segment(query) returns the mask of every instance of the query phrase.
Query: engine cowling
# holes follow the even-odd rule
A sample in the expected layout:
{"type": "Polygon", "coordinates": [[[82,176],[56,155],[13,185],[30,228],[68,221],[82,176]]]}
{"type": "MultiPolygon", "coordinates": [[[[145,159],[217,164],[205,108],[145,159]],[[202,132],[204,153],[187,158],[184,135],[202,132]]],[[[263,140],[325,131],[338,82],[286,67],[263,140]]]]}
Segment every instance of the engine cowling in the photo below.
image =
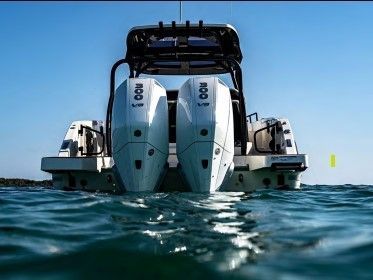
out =
{"type": "Polygon", "coordinates": [[[219,189],[227,180],[231,176],[234,166],[233,160],[234,152],[234,135],[232,103],[229,88],[219,79],[215,77],[200,77],[187,80],[180,89],[177,102],[176,133],[176,139],[177,155],[182,176],[191,189],[196,192],[213,192],[219,189]]]}
{"type": "Polygon", "coordinates": [[[115,165],[115,172],[123,184],[126,191],[155,191],[160,184],[167,169],[168,147],[168,111],[166,91],[164,87],[158,83],[155,79],[147,78],[132,78],[123,82],[116,90],[113,107],[112,128],[112,141],[113,157],[115,165]]]}

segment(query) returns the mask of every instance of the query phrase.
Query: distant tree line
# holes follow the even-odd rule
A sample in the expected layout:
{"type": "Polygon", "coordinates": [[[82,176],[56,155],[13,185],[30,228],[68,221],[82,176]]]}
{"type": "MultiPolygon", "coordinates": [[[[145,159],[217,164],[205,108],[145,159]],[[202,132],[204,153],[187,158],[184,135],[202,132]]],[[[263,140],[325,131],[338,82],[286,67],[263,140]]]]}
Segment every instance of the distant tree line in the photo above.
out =
{"type": "Polygon", "coordinates": [[[41,180],[41,181],[25,179],[15,178],[0,178],[0,186],[15,186],[19,187],[32,186],[51,187],[52,185],[52,180],[41,180]]]}

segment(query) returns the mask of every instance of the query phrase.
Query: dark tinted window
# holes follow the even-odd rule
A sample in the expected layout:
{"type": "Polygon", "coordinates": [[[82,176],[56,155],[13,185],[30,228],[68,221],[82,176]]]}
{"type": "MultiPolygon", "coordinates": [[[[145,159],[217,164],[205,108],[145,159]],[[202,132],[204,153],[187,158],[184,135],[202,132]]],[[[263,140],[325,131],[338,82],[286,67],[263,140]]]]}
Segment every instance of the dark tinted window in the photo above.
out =
{"type": "Polygon", "coordinates": [[[220,45],[204,38],[193,38],[193,37],[188,39],[188,43],[190,46],[199,47],[215,47],[220,45]]]}
{"type": "MultiPolygon", "coordinates": [[[[148,46],[152,48],[162,48],[173,47],[179,45],[179,39],[177,38],[167,37],[160,40],[155,39],[157,38],[152,37],[148,46]]],[[[204,38],[193,37],[189,37],[191,38],[188,38],[188,45],[194,47],[215,47],[219,46],[219,44],[204,38]]]]}
{"type": "Polygon", "coordinates": [[[164,38],[160,40],[155,39],[157,38],[152,37],[150,40],[149,47],[154,48],[161,48],[174,47],[176,44],[177,40],[176,38],[168,37],[164,38]]]}
{"type": "Polygon", "coordinates": [[[67,149],[69,145],[70,141],[68,140],[64,140],[61,146],[61,149],[67,149]]]}

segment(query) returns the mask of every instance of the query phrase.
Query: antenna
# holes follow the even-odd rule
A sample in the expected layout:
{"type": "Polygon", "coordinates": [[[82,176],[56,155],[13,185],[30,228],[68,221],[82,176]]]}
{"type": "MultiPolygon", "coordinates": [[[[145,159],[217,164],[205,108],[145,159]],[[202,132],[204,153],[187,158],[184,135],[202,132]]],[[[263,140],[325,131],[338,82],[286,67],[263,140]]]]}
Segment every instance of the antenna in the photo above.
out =
{"type": "Polygon", "coordinates": [[[182,1],[179,1],[179,23],[182,23],[182,1]]]}

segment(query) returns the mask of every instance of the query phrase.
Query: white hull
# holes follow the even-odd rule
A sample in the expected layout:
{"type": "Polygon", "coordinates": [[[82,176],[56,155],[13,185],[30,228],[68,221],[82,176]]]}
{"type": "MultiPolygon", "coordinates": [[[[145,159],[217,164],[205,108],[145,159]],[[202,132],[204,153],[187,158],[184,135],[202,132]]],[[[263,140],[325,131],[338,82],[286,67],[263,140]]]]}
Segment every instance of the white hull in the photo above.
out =
{"type": "MultiPolygon", "coordinates": [[[[140,182],[137,190],[158,191],[190,191],[190,185],[177,167],[180,163],[175,148],[175,144],[167,144],[167,153],[159,153],[163,158],[147,161],[146,169],[136,174],[130,163],[141,157],[148,158],[144,152],[153,147],[148,143],[132,143],[123,147],[123,165],[114,164],[114,159],[107,156],[86,156],[82,154],[87,150],[86,143],[93,143],[93,151],[100,151],[102,142],[99,134],[94,132],[93,141],[88,141],[85,132],[88,128],[101,129],[102,121],[76,121],[70,126],[57,157],[48,157],[42,158],[41,169],[52,174],[54,188],[73,190],[102,191],[117,193],[131,190],[127,189],[129,178],[140,182]],[[123,166],[122,174],[129,174],[127,179],[122,181],[121,177],[118,173],[118,166],[123,166]],[[156,176],[150,177],[136,177],[137,174],[150,174],[156,176]],[[142,186],[151,186],[146,189],[141,189],[142,186]],[[133,147],[132,152],[128,147],[133,147]]],[[[232,164],[233,170],[228,170],[218,191],[228,191],[249,192],[263,188],[294,189],[300,188],[300,180],[302,172],[308,167],[308,155],[298,153],[288,119],[275,119],[271,118],[257,121],[249,124],[249,138],[247,155],[240,155],[240,147],[235,147],[235,153],[232,164]],[[280,121],[281,125],[275,142],[280,149],[277,154],[260,153],[259,151],[268,150],[270,146],[271,132],[267,132],[266,127],[280,121]],[[256,139],[257,148],[253,147],[256,139]]],[[[204,151],[209,151],[211,146],[216,148],[218,144],[206,142],[199,145],[193,145],[188,149],[196,156],[204,151]],[[199,152],[193,147],[198,147],[203,151],[199,152]]],[[[193,168],[186,166],[184,161],[184,168],[193,168]]]]}
{"type": "MultiPolygon", "coordinates": [[[[234,156],[235,168],[232,175],[220,190],[221,191],[248,192],[263,189],[299,189],[301,185],[301,178],[302,170],[290,169],[278,169],[273,167],[277,164],[286,163],[301,166],[308,166],[308,156],[300,154],[301,155],[283,156],[234,156]],[[253,168],[249,168],[251,162],[253,168]]],[[[52,173],[54,187],[60,189],[95,191],[105,191],[115,193],[123,193],[111,167],[112,163],[108,157],[88,158],[84,157],[76,158],[71,158],[51,157],[42,159],[42,170],[52,173]],[[107,165],[102,165],[104,161],[107,165]]],[[[168,169],[163,182],[158,189],[160,191],[188,191],[188,186],[182,183],[179,172],[176,167],[177,163],[172,160],[170,155],[169,162],[171,167],[168,169]]]]}

